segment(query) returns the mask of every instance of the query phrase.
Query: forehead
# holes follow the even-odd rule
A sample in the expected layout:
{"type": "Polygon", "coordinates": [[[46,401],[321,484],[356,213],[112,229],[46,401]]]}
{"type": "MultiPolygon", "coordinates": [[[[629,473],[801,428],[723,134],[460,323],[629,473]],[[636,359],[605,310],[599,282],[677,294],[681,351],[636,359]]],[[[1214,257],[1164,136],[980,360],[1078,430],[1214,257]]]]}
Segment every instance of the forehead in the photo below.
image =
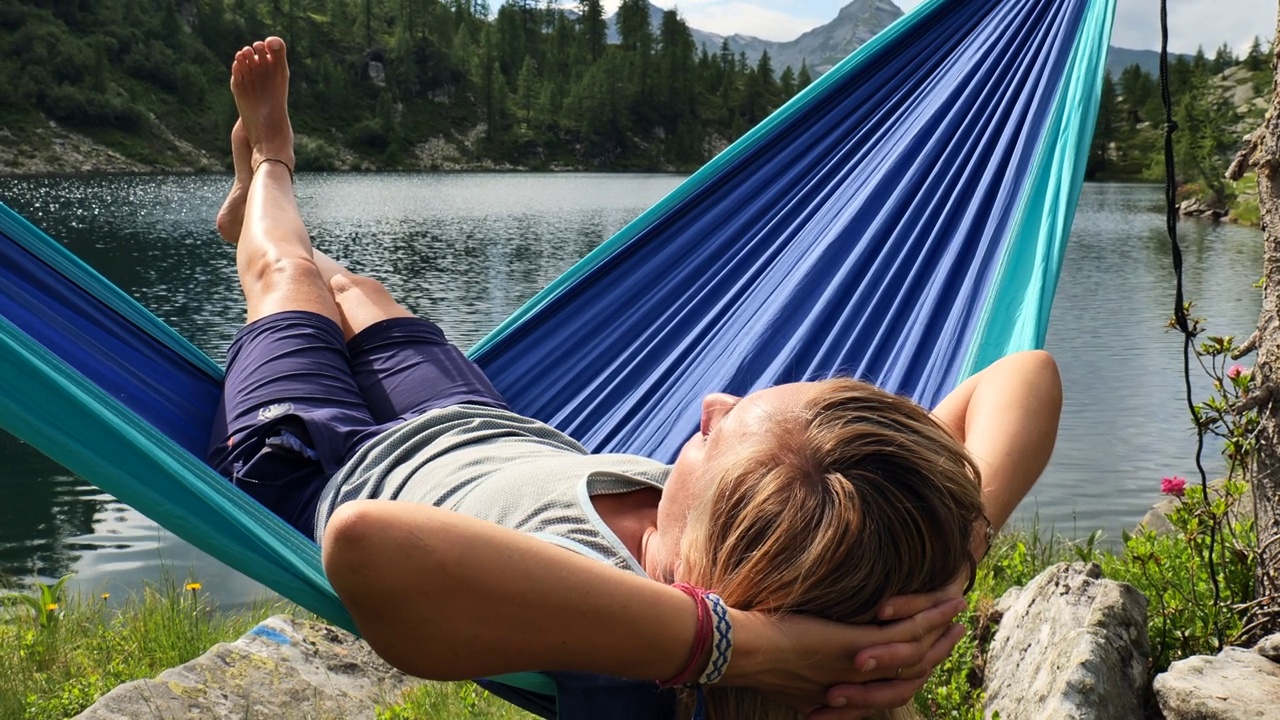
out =
{"type": "Polygon", "coordinates": [[[730,430],[735,434],[751,434],[763,432],[776,427],[781,423],[793,419],[812,395],[815,386],[811,383],[790,383],[757,391],[743,398],[723,420],[726,431],[730,430]]]}

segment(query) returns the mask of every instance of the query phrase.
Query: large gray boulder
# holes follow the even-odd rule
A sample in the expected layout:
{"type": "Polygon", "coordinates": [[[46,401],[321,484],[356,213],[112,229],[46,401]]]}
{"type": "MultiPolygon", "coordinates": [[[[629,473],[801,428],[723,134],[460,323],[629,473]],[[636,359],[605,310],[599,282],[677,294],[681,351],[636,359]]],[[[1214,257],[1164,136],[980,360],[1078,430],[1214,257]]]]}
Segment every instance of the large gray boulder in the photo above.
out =
{"type": "Polygon", "coordinates": [[[275,615],[233,643],[219,644],[195,660],[163,672],[156,679],[135,681],[116,687],[77,718],[85,720],[156,720],[236,718],[315,718],[374,719],[376,706],[395,704],[404,691],[420,682],[389,667],[364,643],[347,632],[323,624],[275,615]]]}
{"type": "Polygon", "coordinates": [[[1131,586],[1101,578],[1101,569],[1095,564],[1061,564],[1051,567],[1032,581],[1014,598],[1001,598],[1005,610],[987,657],[985,684],[988,718],[998,711],[1002,718],[1013,720],[1083,719],[1092,720],[1135,720],[1142,717],[1149,648],[1146,630],[1146,598],[1131,586]]]}
{"type": "Polygon", "coordinates": [[[1280,720],[1280,665],[1264,656],[1259,651],[1229,647],[1217,656],[1198,656],[1175,662],[1154,681],[1155,695],[1166,720],[1280,720]]]}

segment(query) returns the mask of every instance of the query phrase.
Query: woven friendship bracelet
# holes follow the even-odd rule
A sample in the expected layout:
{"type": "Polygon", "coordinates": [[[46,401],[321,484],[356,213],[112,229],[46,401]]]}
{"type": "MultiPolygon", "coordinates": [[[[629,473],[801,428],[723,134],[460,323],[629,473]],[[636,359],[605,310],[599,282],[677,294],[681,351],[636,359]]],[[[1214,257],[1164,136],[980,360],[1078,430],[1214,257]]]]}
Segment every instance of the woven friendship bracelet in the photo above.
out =
{"type": "Polygon", "coordinates": [[[706,592],[702,598],[709,607],[713,625],[712,652],[710,662],[698,682],[704,685],[714,684],[722,679],[729,665],[733,649],[732,626],[727,605],[716,593],[706,592]]]}
{"type": "Polygon", "coordinates": [[[672,586],[694,599],[697,610],[697,620],[694,643],[689,656],[682,670],[670,679],[658,682],[660,687],[674,687],[694,683],[699,676],[698,663],[713,638],[713,620],[710,606],[703,599],[707,591],[683,583],[677,583],[672,586]]]}

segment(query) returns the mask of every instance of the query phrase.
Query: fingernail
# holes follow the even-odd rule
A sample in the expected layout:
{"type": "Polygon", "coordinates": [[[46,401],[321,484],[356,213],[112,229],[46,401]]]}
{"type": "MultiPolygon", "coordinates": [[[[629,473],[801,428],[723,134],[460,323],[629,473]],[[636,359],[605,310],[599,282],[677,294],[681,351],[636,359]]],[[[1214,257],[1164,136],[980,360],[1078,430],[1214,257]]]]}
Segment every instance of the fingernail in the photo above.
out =
{"type": "Polygon", "coordinates": [[[894,609],[892,605],[886,605],[883,610],[881,614],[882,618],[888,618],[893,616],[894,609]]]}
{"type": "Polygon", "coordinates": [[[837,697],[831,702],[830,706],[838,708],[846,706],[848,702],[847,698],[841,697],[837,697]]]}
{"type": "Polygon", "coordinates": [[[868,660],[864,665],[861,672],[869,672],[877,667],[877,662],[874,658],[868,660]]]}

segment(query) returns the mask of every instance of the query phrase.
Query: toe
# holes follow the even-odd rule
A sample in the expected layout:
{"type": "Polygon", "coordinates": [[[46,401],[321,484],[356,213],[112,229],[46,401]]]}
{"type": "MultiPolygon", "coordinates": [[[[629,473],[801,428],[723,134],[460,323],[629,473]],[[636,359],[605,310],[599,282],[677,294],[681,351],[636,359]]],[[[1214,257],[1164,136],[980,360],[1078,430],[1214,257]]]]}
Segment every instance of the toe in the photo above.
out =
{"type": "Polygon", "coordinates": [[[253,51],[260,59],[267,54],[267,47],[265,43],[261,41],[253,43],[252,47],[253,51]]]}
{"type": "Polygon", "coordinates": [[[265,46],[268,52],[273,56],[283,58],[286,52],[286,46],[284,41],[280,38],[276,36],[271,36],[266,39],[265,46]]]}

